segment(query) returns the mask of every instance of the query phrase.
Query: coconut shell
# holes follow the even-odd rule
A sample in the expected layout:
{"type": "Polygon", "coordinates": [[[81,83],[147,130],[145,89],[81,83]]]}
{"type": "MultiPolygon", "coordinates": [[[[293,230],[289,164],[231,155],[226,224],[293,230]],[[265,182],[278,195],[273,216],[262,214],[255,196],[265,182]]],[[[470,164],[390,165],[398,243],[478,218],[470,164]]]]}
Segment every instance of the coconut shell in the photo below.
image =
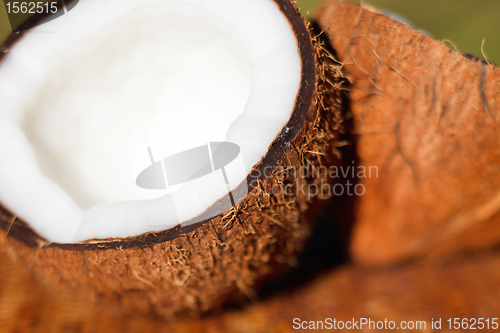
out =
{"type": "MultiPolygon", "coordinates": [[[[298,168],[308,163],[314,166],[335,163],[334,151],[329,146],[338,139],[342,128],[342,94],[339,89],[343,81],[339,65],[327,64],[324,60],[329,56],[318,41],[311,36],[309,28],[290,0],[275,0],[277,5],[288,20],[297,40],[302,63],[301,83],[291,118],[284,129],[279,133],[266,154],[248,176],[249,194],[236,206],[228,210],[218,201],[208,209],[208,213],[218,213],[215,218],[206,219],[204,222],[124,239],[94,240],[76,244],[50,243],[29,229],[29,222],[18,218],[4,206],[0,210],[0,223],[6,247],[13,249],[10,253],[24,262],[49,287],[87,302],[104,303],[120,312],[131,311],[153,312],[168,318],[183,314],[197,315],[204,312],[216,310],[225,304],[255,298],[255,289],[269,278],[294,265],[297,257],[307,239],[314,220],[314,211],[308,213],[308,208],[315,202],[309,192],[300,189],[285,197],[284,191],[272,191],[273,187],[283,188],[287,184],[304,185],[321,182],[320,175],[306,179],[282,170],[289,168],[298,168]]],[[[1,50],[9,50],[25,32],[10,35],[1,50]]],[[[233,193],[236,197],[246,184],[242,183],[233,193]]]]}
{"type": "Polygon", "coordinates": [[[439,257],[459,252],[488,249],[500,243],[500,139],[498,127],[500,114],[500,69],[494,65],[448,48],[442,43],[372,10],[338,1],[331,0],[323,2],[315,17],[325,39],[343,65],[343,70],[351,83],[349,94],[350,107],[354,118],[353,140],[360,166],[378,168],[378,176],[359,179],[366,189],[366,193],[357,199],[350,248],[350,254],[355,262],[370,264],[388,264],[425,256],[439,257]]]}

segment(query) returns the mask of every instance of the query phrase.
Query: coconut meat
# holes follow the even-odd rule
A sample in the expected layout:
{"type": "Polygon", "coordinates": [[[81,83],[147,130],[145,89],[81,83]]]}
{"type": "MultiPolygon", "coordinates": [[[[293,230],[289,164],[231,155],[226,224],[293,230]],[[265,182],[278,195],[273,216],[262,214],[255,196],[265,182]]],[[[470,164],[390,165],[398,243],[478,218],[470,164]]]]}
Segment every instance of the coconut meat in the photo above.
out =
{"type": "Polygon", "coordinates": [[[11,50],[0,69],[0,201],[41,235],[52,242],[70,243],[93,239],[127,237],[170,228],[201,213],[209,206],[243,181],[252,168],[266,153],[269,146],[290,118],[299,86],[301,68],[296,39],[289,24],[275,3],[269,0],[181,0],[145,1],[83,0],[70,12],[31,31],[11,50]],[[163,190],[141,189],[135,183],[136,175],[151,163],[148,146],[156,161],[213,141],[229,141],[240,146],[240,156],[227,169],[228,187],[220,170],[208,176],[163,190]]]}

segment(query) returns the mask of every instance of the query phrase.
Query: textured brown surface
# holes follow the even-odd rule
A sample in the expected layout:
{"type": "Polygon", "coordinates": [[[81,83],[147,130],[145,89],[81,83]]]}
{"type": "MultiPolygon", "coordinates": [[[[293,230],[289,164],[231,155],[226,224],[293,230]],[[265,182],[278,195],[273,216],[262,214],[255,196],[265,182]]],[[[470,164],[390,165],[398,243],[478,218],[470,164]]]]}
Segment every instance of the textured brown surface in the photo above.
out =
{"type": "Polygon", "coordinates": [[[354,116],[355,136],[360,166],[377,166],[379,173],[378,178],[362,179],[367,191],[359,200],[351,247],[353,257],[357,262],[374,264],[398,261],[421,255],[439,256],[453,252],[488,248],[500,242],[500,133],[498,127],[500,115],[500,70],[496,67],[453,51],[442,44],[385,16],[356,6],[335,1],[325,1],[318,11],[316,19],[333,47],[346,75],[352,83],[350,90],[351,109],[354,116]]]}
{"type": "MultiPolygon", "coordinates": [[[[197,320],[189,319],[168,323],[151,314],[124,313],[111,308],[70,299],[45,289],[29,275],[21,262],[13,262],[2,250],[0,254],[0,331],[5,332],[173,332],[178,333],[209,332],[294,332],[292,319],[313,320],[323,320],[328,317],[343,320],[369,318],[375,321],[387,319],[397,322],[418,320],[427,322],[426,330],[415,330],[411,332],[433,332],[430,328],[430,319],[442,318],[444,329],[447,318],[498,318],[500,293],[498,286],[500,279],[500,256],[498,252],[485,253],[478,257],[457,258],[449,262],[420,263],[387,270],[375,270],[348,265],[339,267],[299,288],[276,295],[239,310],[229,310],[222,314],[205,317],[197,320]]],[[[441,329],[434,332],[461,332],[461,330],[441,329]]]]}
{"type": "MultiPolygon", "coordinates": [[[[0,217],[1,235],[8,235],[6,243],[33,271],[47,286],[89,302],[104,302],[123,311],[130,310],[155,313],[165,318],[171,318],[181,314],[196,315],[217,309],[224,305],[255,298],[255,290],[267,279],[295,265],[297,256],[309,235],[315,212],[306,212],[313,200],[307,191],[293,190],[285,196],[284,185],[289,184],[300,188],[302,183],[319,183],[320,177],[304,179],[291,172],[282,172],[277,167],[297,169],[306,164],[313,166],[327,164],[335,160],[329,144],[338,138],[342,124],[339,87],[343,81],[338,65],[326,65],[323,58],[327,56],[316,42],[314,46],[308,27],[292,3],[287,0],[276,0],[277,5],[288,19],[297,39],[302,62],[301,84],[290,120],[271,145],[266,155],[254,168],[248,180],[250,193],[235,207],[221,209],[218,201],[210,208],[222,215],[199,224],[125,239],[98,241],[81,244],[49,244],[29,231],[25,222],[0,205],[0,217]]],[[[233,194],[247,185],[243,182],[233,194]]]]}

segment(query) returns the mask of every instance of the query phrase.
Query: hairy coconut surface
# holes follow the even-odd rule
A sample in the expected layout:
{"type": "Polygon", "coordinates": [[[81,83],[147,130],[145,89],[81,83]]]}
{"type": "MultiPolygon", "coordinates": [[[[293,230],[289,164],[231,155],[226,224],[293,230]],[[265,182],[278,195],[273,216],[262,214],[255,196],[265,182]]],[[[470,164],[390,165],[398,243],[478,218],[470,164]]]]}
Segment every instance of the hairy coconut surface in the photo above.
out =
{"type": "Polygon", "coordinates": [[[500,172],[499,110],[500,70],[496,66],[461,54],[426,36],[383,15],[362,7],[337,1],[325,1],[317,12],[316,20],[328,39],[352,85],[350,89],[351,110],[354,118],[354,137],[360,166],[378,168],[378,176],[359,179],[366,189],[366,194],[358,198],[351,247],[351,252],[355,261],[370,264],[395,262],[423,255],[440,255],[473,249],[484,249],[497,245],[500,240],[500,172]]]}
{"type": "MultiPolygon", "coordinates": [[[[183,313],[197,314],[218,308],[224,304],[255,297],[255,289],[267,278],[296,263],[296,256],[309,235],[314,212],[307,216],[306,212],[313,199],[306,184],[321,184],[322,176],[303,178],[292,172],[282,172],[289,169],[296,170],[304,165],[317,166],[332,163],[335,151],[330,145],[337,139],[342,127],[341,94],[339,90],[343,81],[339,66],[325,61],[329,56],[311,36],[308,27],[292,3],[285,0],[280,0],[275,3],[288,21],[296,37],[302,65],[300,88],[290,120],[269,148],[267,153],[248,176],[249,193],[242,202],[228,210],[224,204],[217,202],[208,209],[207,216],[217,216],[202,223],[121,239],[96,240],[75,244],[49,243],[30,229],[28,221],[23,221],[5,208],[0,211],[1,228],[7,236],[5,244],[14,249],[14,253],[50,286],[68,293],[76,294],[83,299],[110,304],[114,309],[149,311],[168,317],[183,313]],[[284,187],[290,183],[295,190],[285,195],[284,187]]],[[[25,32],[10,36],[1,49],[7,52],[25,32]]],[[[243,183],[232,192],[237,196],[240,191],[246,191],[247,184],[243,183]]]]}
{"type": "Polygon", "coordinates": [[[309,321],[323,321],[327,318],[334,318],[338,321],[349,321],[353,319],[368,318],[374,321],[393,321],[399,325],[403,321],[425,321],[425,329],[416,329],[412,332],[429,332],[432,319],[442,318],[443,332],[447,327],[447,318],[497,318],[498,309],[500,270],[500,257],[497,251],[481,256],[472,256],[454,259],[446,262],[422,263],[404,266],[397,269],[377,270],[348,265],[340,267],[294,290],[283,292],[239,310],[234,309],[221,314],[207,317],[197,320],[183,320],[168,323],[154,315],[127,314],[112,308],[97,304],[89,304],[46,289],[35,279],[29,275],[21,262],[13,262],[3,250],[0,254],[0,326],[4,332],[43,332],[66,331],[91,332],[249,332],[295,332],[293,319],[298,318],[309,321]]]}

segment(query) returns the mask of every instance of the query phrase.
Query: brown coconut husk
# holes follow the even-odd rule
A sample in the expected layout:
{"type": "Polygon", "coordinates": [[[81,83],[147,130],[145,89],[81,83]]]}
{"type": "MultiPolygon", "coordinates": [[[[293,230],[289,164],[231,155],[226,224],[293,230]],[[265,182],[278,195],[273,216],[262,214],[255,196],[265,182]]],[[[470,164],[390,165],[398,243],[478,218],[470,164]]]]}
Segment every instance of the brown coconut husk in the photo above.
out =
{"type": "Polygon", "coordinates": [[[379,270],[351,265],[345,265],[333,270],[298,288],[277,294],[241,309],[232,309],[221,314],[209,316],[196,320],[182,320],[168,323],[153,314],[124,313],[100,304],[86,303],[46,289],[28,273],[23,263],[14,261],[0,250],[0,326],[3,332],[165,332],[179,333],[210,332],[244,333],[249,332],[297,332],[293,328],[293,318],[311,321],[320,321],[329,318],[345,321],[369,318],[374,321],[393,321],[398,325],[403,321],[426,321],[426,329],[416,329],[411,332],[431,332],[431,320],[441,318],[443,331],[448,331],[447,318],[491,318],[498,318],[500,291],[497,284],[500,279],[500,255],[497,251],[478,256],[455,258],[446,262],[424,262],[391,269],[379,270]]]}
{"type": "MultiPolygon", "coordinates": [[[[153,312],[168,318],[183,314],[197,315],[204,312],[216,310],[225,304],[255,298],[255,289],[267,279],[296,264],[296,257],[306,243],[314,218],[314,211],[307,215],[308,207],[315,202],[309,193],[302,191],[286,196],[282,192],[275,195],[272,190],[275,185],[282,188],[286,184],[320,183],[320,176],[303,179],[292,173],[282,172],[289,168],[297,168],[308,164],[313,166],[329,164],[336,161],[330,143],[338,139],[342,126],[342,94],[339,89],[343,81],[338,64],[327,64],[325,60],[329,56],[318,41],[311,37],[310,30],[290,0],[275,0],[297,37],[302,63],[301,84],[291,119],[269,148],[268,152],[254,168],[248,179],[249,193],[242,202],[228,210],[219,201],[209,208],[209,213],[218,212],[218,216],[197,224],[121,239],[94,240],[77,244],[63,244],[49,243],[29,228],[29,221],[23,221],[5,207],[0,208],[0,222],[5,246],[13,250],[11,254],[25,262],[36,275],[52,288],[86,301],[104,303],[122,313],[128,311],[153,312]]],[[[7,52],[25,31],[11,35],[1,49],[7,52]]],[[[246,184],[242,183],[233,193],[236,197],[246,184]]]]}
{"type": "Polygon", "coordinates": [[[458,252],[487,249],[500,243],[500,137],[498,128],[500,113],[500,71],[498,67],[448,48],[441,43],[432,39],[375,11],[351,4],[330,0],[322,3],[315,18],[339,61],[343,63],[343,70],[351,83],[349,97],[354,122],[353,137],[360,166],[378,168],[378,177],[358,179],[366,187],[366,193],[357,199],[350,248],[351,255],[355,262],[369,264],[387,264],[424,256],[438,257],[458,252]]]}

